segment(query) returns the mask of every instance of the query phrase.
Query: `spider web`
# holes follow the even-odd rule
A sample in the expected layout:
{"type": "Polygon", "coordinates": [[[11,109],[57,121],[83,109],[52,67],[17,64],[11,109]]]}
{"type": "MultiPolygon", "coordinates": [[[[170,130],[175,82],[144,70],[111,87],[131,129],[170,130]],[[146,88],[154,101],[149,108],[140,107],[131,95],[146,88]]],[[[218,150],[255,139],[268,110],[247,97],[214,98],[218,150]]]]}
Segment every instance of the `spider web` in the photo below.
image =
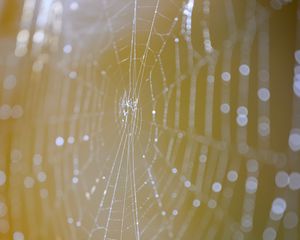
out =
{"type": "MultiPolygon", "coordinates": [[[[299,209],[295,192],[300,188],[298,183],[290,184],[299,178],[299,164],[292,164],[300,159],[295,138],[299,137],[298,126],[295,120],[289,137],[290,151],[272,148],[270,100],[270,17],[278,7],[285,8],[285,1],[271,1],[271,5],[259,1],[249,0],[242,3],[229,0],[218,1],[170,0],[127,0],[41,1],[36,5],[29,0],[24,3],[24,9],[31,4],[37,13],[37,19],[31,47],[18,34],[15,54],[20,59],[30,50],[31,63],[21,62],[33,70],[28,81],[20,84],[26,87],[24,117],[32,130],[19,127],[20,140],[32,133],[32,143],[14,144],[13,158],[18,162],[18,153],[31,160],[23,162],[24,166],[33,166],[23,171],[25,188],[31,188],[28,176],[36,175],[39,182],[40,196],[23,194],[33,201],[42,198],[41,207],[43,214],[51,217],[42,224],[49,224],[56,239],[250,239],[258,238],[269,239],[283,236],[287,239],[297,239],[299,232],[297,228],[299,209]],[[267,197],[257,186],[265,186],[261,188],[270,193],[267,197]],[[27,151],[29,145],[34,154],[27,151]],[[271,184],[265,176],[273,179],[271,184]]],[[[299,81],[295,78],[294,119],[298,118],[299,98],[297,85],[299,81]]],[[[21,19],[21,29],[29,29],[30,23],[25,22],[28,16],[21,19]]],[[[38,236],[38,230],[31,226],[31,236],[38,236]]],[[[32,222],[32,216],[26,216],[32,222]]]]}

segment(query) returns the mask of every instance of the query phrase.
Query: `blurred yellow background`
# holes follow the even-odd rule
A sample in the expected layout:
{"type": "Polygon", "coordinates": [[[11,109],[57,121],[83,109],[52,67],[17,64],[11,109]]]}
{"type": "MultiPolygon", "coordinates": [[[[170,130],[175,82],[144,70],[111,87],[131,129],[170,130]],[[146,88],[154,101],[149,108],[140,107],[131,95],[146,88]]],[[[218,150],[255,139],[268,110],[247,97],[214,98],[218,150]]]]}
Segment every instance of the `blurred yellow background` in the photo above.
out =
{"type": "Polygon", "coordinates": [[[295,0],[57,0],[0,0],[0,239],[27,240],[124,239],[185,239],[189,240],[216,239],[261,239],[265,240],[280,239],[288,240],[299,239],[300,136],[300,3],[295,0]]]}

